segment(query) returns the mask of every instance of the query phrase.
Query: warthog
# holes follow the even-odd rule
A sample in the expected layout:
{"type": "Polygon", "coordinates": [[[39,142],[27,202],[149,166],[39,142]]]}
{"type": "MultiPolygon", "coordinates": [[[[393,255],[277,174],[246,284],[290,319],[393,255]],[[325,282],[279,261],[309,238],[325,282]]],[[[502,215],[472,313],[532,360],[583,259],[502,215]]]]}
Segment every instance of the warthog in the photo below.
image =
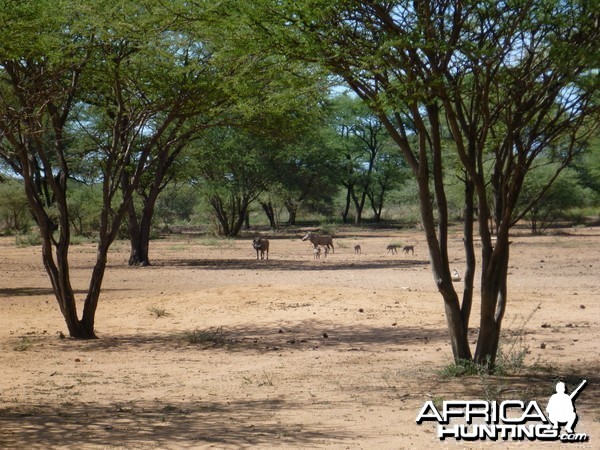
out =
{"type": "Polygon", "coordinates": [[[315,247],[320,245],[327,246],[328,251],[330,245],[333,253],[334,253],[334,246],[332,241],[332,237],[328,235],[318,235],[311,233],[313,232],[308,232],[306,236],[302,238],[302,242],[303,241],[309,240],[315,247]]]}
{"type": "Polygon", "coordinates": [[[398,246],[393,244],[391,244],[387,246],[388,253],[392,252],[391,253],[393,254],[398,252],[398,246]]]}
{"type": "Polygon", "coordinates": [[[321,247],[317,246],[315,246],[313,250],[314,255],[314,259],[320,259],[321,249],[321,247]]]}
{"type": "Polygon", "coordinates": [[[361,252],[361,246],[359,245],[355,245],[354,247],[354,251],[356,254],[360,254],[361,252]]]}
{"type": "Polygon", "coordinates": [[[414,246],[406,246],[402,248],[405,254],[408,254],[410,250],[414,256],[414,246]]]}
{"type": "Polygon", "coordinates": [[[268,259],[269,249],[269,240],[265,238],[254,238],[253,243],[253,248],[256,250],[257,260],[259,259],[259,251],[260,253],[260,259],[264,259],[265,253],[266,251],[266,259],[268,259]]]}

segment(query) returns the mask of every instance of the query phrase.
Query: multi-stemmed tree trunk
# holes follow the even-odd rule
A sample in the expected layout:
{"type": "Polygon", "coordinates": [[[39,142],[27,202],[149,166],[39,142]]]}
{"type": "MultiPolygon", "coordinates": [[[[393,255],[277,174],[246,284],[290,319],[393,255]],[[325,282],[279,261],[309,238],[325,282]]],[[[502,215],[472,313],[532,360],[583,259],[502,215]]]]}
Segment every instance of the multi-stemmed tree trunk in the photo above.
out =
{"type": "MultiPolygon", "coordinates": [[[[162,22],[164,14],[132,5],[106,9],[104,4],[85,2],[85,7],[68,0],[60,3],[45,1],[0,5],[2,16],[11,22],[11,39],[0,35],[0,155],[22,179],[30,208],[38,225],[42,240],[42,259],[71,337],[84,339],[95,338],[94,322],[109,250],[146,171],[150,155],[160,143],[159,139],[186,112],[194,97],[202,88],[198,77],[193,85],[188,82],[193,72],[189,67],[199,54],[185,53],[185,48],[172,52],[170,60],[156,40],[164,37],[170,46],[176,45],[168,33],[156,35],[156,30],[166,30],[175,25],[173,21],[162,22]],[[77,310],[78,303],[70,281],[69,251],[70,241],[70,213],[67,201],[68,181],[74,166],[83,160],[95,180],[99,180],[102,192],[96,257],[80,319],[77,310]],[[185,88],[184,96],[178,98],[173,94],[181,83],[185,88]],[[122,28],[118,19],[124,16],[135,18],[122,28]],[[113,23],[110,31],[103,29],[102,23],[113,23]]],[[[177,29],[180,39],[186,34],[177,29]]],[[[211,83],[211,93],[216,87],[211,83]]]]}
{"type": "Polygon", "coordinates": [[[224,199],[221,195],[214,194],[209,197],[209,202],[213,209],[214,214],[219,226],[218,235],[229,237],[234,237],[239,234],[245,221],[250,201],[249,197],[239,197],[233,194],[224,199]]]}
{"type": "MultiPolygon", "coordinates": [[[[172,178],[168,173],[183,150],[188,139],[192,136],[192,132],[177,133],[184,122],[180,119],[160,141],[166,141],[167,145],[157,144],[154,153],[154,157],[150,158],[146,171],[151,174],[146,184],[142,183],[136,190],[136,196],[141,203],[138,213],[138,206],[134,200],[127,203],[127,221],[130,244],[130,256],[128,262],[130,266],[147,266],[151,264],[149,255],[152,225],[156,203],[159,196],[172,178]]],[[[130,173],[124,170],[122,181],[125,193],[130,183],[130,173]]]]}
{"type": "Polygon", "coordinates": [[[143,204],[139,218],[135,209],[135,205],[133,201],[128,203],[128,210],[127,221],[130,244],[130,255],[128,263],[131,266],[146,266],[150,265],[149,253],[152,223],[154,213],[154,209],[158,196],[142,197],[143,204]]]}
{"type": "MultiPolygon", "coordinates": [[[[67,202],[67,183],[69,175],[66,125],[75,97],[79,72],[74,72],[68,76],[75,81],[61,104],[59,92],[53,92],[57,97],[49,98],[41,95],[43,85],[39,84],[47,81],[46,76],[52,77],[57,75],[42,64],[22,60],[3,63],[3,68],[11,78],[11,83],[7,86],[17,91],[27,84],[27,91],[18,96],[20,105],[26,112],[10,122],[2,121],[2,131],[9,145],[2,147],[2,155],[16,173],[22,176],[30,208],[38,225],[42,241],[42,260],[51,282],[57,300],[71,337],[83,339],[95,338],[95,315],[106,266],[108,248],[115,238],[125,211],[125,202],[114,211],[112,201],[118,187],[115,175],[123,168],[119,164],[120,142],[116,139],[108,149],[102,185],[103,205],[100,215],[96,258],[84,303],[81,320],[78,316],[76,299],[70,280],[69,252],[70,240],[70,217],[67,202]]],[[[133,178],[132,188],[136,186],[139,179],[139,174],[133,178]]],[[[130,198],[132,191],[123,193],[130,198]]]]}
{"type": "Polygon", "coordinates": [[[378,191],[376,192],[372,189],[369,190],[368,195],[370,203],[373,213],[373,218],[374,222],[379,223],[381,220],[381,216],[384,204],[385,196],[387,192],[385,185],[381,184],[378,191]]]}
{"type": "Polygon", "coordinates": [[[294,226],[296,223],[296,219],[299,206],[298,207],[298,202],[291,198],[288,198],[284,200],[284,205],[288,213],[288,219],[287,224],[290,226],[294,226]]]}
{"type": "Polygon", "coordinates": [[[69,175],[66,126],[76,100],[82,72],[89,60],[89,54],[84,47],[74,47],[67,32],[58,30],[63,23],[65,10],[58,10],[53,18],[43,23],[36,19],[37,14],[15,18],[14,27],[39,25],[38,32],[55,32],[55,45],[64,46],[79,54],[79,60],[53,60],[45,55],[50,49],[38,43],[22,42],[22,50],[28,52],[27,58],[11,49],[0,48],[3,55],[0,65],[1,80],[0,131],[2,138],[0,145],[0,155],[16,174],[22,177],[26,195],[31,211],[39,229],[42,242],[42,260],[70,335],[77,338],[94,338],[94,318],[106,263],[106,256],[109,226],[104,215],[96,260],[84,304],[82,318],[78,317],[76,300],[70,279],[69,255],[70,235],[69,211],[67,204],[67,183],[69,175]]]}
{"type": "Polygon", "coordinates": [[[274,231],[277,227],[277,223],[275,211],[273,204],[271,200],[266,200],[268,201],[260,201],[260,204],[267,217],[269,221],[270,228],[274,231]]]}

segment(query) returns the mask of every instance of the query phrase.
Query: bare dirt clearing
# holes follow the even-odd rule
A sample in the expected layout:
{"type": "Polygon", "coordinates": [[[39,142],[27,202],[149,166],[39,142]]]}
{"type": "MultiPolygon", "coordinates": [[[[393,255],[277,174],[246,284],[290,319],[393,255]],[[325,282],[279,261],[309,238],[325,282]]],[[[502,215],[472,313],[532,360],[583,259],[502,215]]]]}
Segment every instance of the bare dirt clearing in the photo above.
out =
{"type": "MultiPolygon", "coordinates": [[[[14,238],[0,238],[0,448],[170,448],[309,447],[353,448],[496,447],[507,443],[439,442],[432,424],[417,425],[414,420],[426,400],[516,398],[546,403],[559,376],[566,380],[570,389],[583,377],[589,381],[576,403],[579,420],[576,431],[591,436],[585,447],[597,447],[600,436],[600,281],[600,228],[586,228],[540,237],[518,235],[513,238],[507,314],[504,321],[505,352],[516,354],[528,348],[524,369],[508,377],[443,378],[437,373],[452,360],[442,302],[433,283],[424,239],[419,232],[347,230],[334,240],[335,253],[315,261],[309,243],[299,241],[302,235],[271,238],[269,260],[257,261],[251,239],[225,241],[180,235],[151,243],[152,267],[127,268],[128,242],[117,242],[112,249],[96,320],[98,341],[76,341],[58,338],[59,331],[66,332],[37,248],[16,248],[14,238]],[[386,253],[388,243],[415,245],[415,255],[386,253]],[[354,244],[361,244],[363,254],[354,254],[354,244]]],[[[96,250],[93,244],[72,247],[72,281],[80,296],[86,288],[96,250]]],[[[453,268],[463,271],[460,234],[452,242],[453,268]]],[[[538,448],[540,443],[508,443],[512,446],[538,448]]],[[[471,325],[476,329],[478,305],[474,305],[471,325]]]]}

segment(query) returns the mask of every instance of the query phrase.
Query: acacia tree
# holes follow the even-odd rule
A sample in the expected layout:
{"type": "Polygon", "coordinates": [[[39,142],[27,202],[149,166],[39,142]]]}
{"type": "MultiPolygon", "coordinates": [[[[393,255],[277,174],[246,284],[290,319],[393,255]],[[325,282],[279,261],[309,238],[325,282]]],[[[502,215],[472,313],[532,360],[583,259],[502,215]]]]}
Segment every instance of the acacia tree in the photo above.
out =
{"type": "Polygon", "coordinates": [[[248,29],[274,49],[294,58],[318,63],[345,80],[348,85],[378,116],[402,152],[417,181],[422,221],[427,241],[434,280],[444,302],[454,360],[471,360],[493,368],[498,348],[501,326],[508,298],[509,231],[521,215],[514,213],[524,178],[535,160],[553,147],[561,149],[553,155],[563,168],[596,124],[598,109],[592,98],[599,85],[598,58],[598,14],[590,1],[531,0],[511,2],[444,0],[353,1],[349,2],[262,0],[245,7],[248,29]],[[456,153],[465,173],[464,253],[467,261],[461,301],[451,279],[448,245],[448,204],[443,178],[445,167],[442,135],[445,126],[451,131],[456,153]],[[475,205],[478,211],[477,224],[482,243],[480,291],[481,299],[479,334],[474,355],[467,338],[473,295],[476,260],[473,242],[475,205]],[[492,201],[488,201],[486,186],[493,185],[492,201]],[[489,225],[496,217],[496,230],[489,225]]]}
{"type": "Polygon", "coordinates": [[[564,170],[542,197],[538,197],[539,192],[547,183],[548,178],[553,177],[556,172],[555,164],[549,165],[541,164],[530,171],[524,181],[521,197],[517,209],[522,205],[531,206],[528,213],[525,217],[533,234],[538,234],[543,232],[560,218],[571,208],[585,207],[593,197],[593,191],[582,186],[575,170],[569,167],[564,170]],[[538,200],[533,202],[533,197],[538,200]]]}
{"type": "Polygon", "coordinates": [[[145,172],[152,150],[180,118],[177,107],[162,112],[156,103],[169,96],[170,86],[157,84],[148,64],[156,63],[163,51],[155,44],[168,33],[170,24],[156,7],[161,3],[150,0],[131,5],[114,5],[110,2],[76,2],[61,0],[55,2],[40,1],[3,3],[0,11],[3,21],[13,24],[0,35],[0,139],[0,155],[23,180],[26,194],[42,238],[42,257],[70,335],[75,338],[95,338],[94,323],[109,247],[114,240],[134,194],[145,172]],[[74,167],[79,166],[81,158],[95,167],[102,193],[102,205],[99,217],[97,253],[80,320],[69,274],[70,214],[67,198],[68,180],[74,167]],[[135,77],[164,90],[151,100],[145,91],[121,89],[135,77]],[[89,148],[75,149],[71,135],[88,134],[92,144],[89,148]]]}
{"type": "Polygon", "coordinates": [[[3,3],[0,11],[5,23],[10,17],[11,32],[20,31],[9,38],[5,29],[0,39],[1,104],[0,108],[1,156],[16,174],[22,178],[29,205],[41,233],[43,262],[71,336],[82,338],[94,337],[94,318],[106,254],[106,239],[110,231],[107,213],[103,218],[98,255],[81,320],[77,317],[76,300],[70,282],[68,256],[70,240],[70,228],[66,194],[69,169],[67,123],[77,100],[82,74],[90,60],[89,34],[77,36],[73,22],[67,12],[70,2],[62,1],[52,6],[54,14],[49,17],[44,14],[51,6],[48,2],[24,2],[10,5],[3,3]],[[34,29],[34,34],[25,32],[34,29]]]}
{"type": "MultiPolygon", "coordinates": [[[[169,34],[167,38],[157,39],[156,46],[171,45],[168,54],[157,53],[157,60],[145,60],[144,65],[145,74],[131,73],[131,64],[120,64],[111,85],[107,85],[109,94],[103,97],[110,99],[107,108],[102,108],[101,113],[106,119],[102,123],[111,123],[114,118],[111,105],[128,98],[127,110],[144,115],[144,129],[142,133],[130,133],[132,124],[129,120],[120,122],[122,135],[126,137],[127,145],[138,148],[126,163],[132,164],[137,162],[138,156],[148,152],[142,176],[135,190],[135,201],[127,202],[127,221],[131,248],[130,252],[129,265],[150,265],[149,251],[152,222],[158,196],[180,171],[176,163],[184,149],[206,129],[219,124],[225,119],[224,109],[227,102],[226,96],[218,87],[219,72],[210,64],[211,54],[204,45],[192,41],[180,32],[175,39],[169,34]]],[[[131,176],[133,172],[125,170],[122,177],[123,192],[127,192],[132,183],[131,176]]],[[[131,56],[137,57],[135,50],[131,56]]]]}
{"type": "Polygon", "coordinates": [[[346,190],[346,200],[342,216],[343,222],[347,221],[351,203],[354,203],[354,221],[357,225],[362,222],[363,211],[378,169],[377,164],[381,159],[387,134],[384,124],[380,121],[377,115],[364,104],[361,99],[344,94],[333,99],[334,120],[332,124],[337,134],[336,139],[341,142],[337,146],[343,155],[344,164],[338,174],[339,180],[346,190]]]}
{"type": "Polygon", "coordinates": [[[196,143],[197,149],[194,153],[196,174],[194,182],[200,189],[211,208],[218,225],[218,234],[229,237],[238,235],[244,224],[250,204],[274,182],[276,167],[281,161],[273,141],[262,139],[246,131],[231,127],[210,130],[196,143]]]}
{"type": "Polygon", "coordinates": [[[373,179],[368,188],[367,194],[373,213],[373,218],[375,222],[380,222],[383,209],[388,193],[405,181],[409,175],[409,172],[403,157],[398,152],[390,151],[384,151],[379,154],[373,175],[373,179]]]}
{"type": "Polygon", "coordinates": [[[338,188],[336,183],[337,174],[340,169],[339,154],[334,146],[329,145],[331,141],[329,135],[328,123],[314,125],[312,129],[302,134],[297,143],[291,145],[288,149],[288,156],[278,173],[278,183],[277,196],[281,198],[288,214],[288,225],[295,225],[297,214],[300,208],[304,206],[315,209],[321,203],[331,204],[338,188]]]}

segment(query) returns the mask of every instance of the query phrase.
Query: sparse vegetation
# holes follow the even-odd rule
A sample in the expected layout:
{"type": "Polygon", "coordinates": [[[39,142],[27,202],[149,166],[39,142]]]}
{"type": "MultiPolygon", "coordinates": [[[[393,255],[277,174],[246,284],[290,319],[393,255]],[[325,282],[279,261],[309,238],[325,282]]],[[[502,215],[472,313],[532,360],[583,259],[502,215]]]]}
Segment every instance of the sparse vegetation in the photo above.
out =
{"type": "Polygon", "coordinates": [[[18,247],[22,247],[39,246],[41,245],[41,237],[37,231],[33,231],[25,234],[15,234],[15,242],[18,247]]]}
{"type": "Polygon", "coordinates": [[[226,342],[225,336],[222,327],[218,327],[205,330],[196,329],[190,332],[184,333],[184,338],[188,343],[193,344],[222,344],[226,342]]]}
{"type": "Polygon", "coordinates": [[[472,361],[462,360],[457,363],[448,364],[438,371],[438,375],[444,378],[478,375],[482,377],[485,375],[496,375],[500,376],[517,374],[525,368],[525,358],[529,352],[529,348],[525,343],[524,337],[526,333],[525,328],[542,304],[538,304],[523,320],[514,331],[509,328],[505,331],[499,347],[495,365],[492,367],[486,364],[477,364],[472,361]]]}
{"type": "Polygon", "coordinates": [[[224,248],[235,248],[236,244],[235,239],[226,238],[210,237],[205,237],[199,240],[198,244],[211,247],[224,248]]]}
{"type": "Polygon", "coordinates": [[[32,341],[27,337],[21,337],[19,341],[13,348],[14,351],[17,351],[21,352],[29,350],[32,346],[32,341]]]}
{"type": "Polygon", "coordinates": [[[167,312],[165,308],[159,307],[149,307],[148,310],[150,312],[156,316],[156,318],[158,318],[168,316],[171,314],[167,312]]]}

